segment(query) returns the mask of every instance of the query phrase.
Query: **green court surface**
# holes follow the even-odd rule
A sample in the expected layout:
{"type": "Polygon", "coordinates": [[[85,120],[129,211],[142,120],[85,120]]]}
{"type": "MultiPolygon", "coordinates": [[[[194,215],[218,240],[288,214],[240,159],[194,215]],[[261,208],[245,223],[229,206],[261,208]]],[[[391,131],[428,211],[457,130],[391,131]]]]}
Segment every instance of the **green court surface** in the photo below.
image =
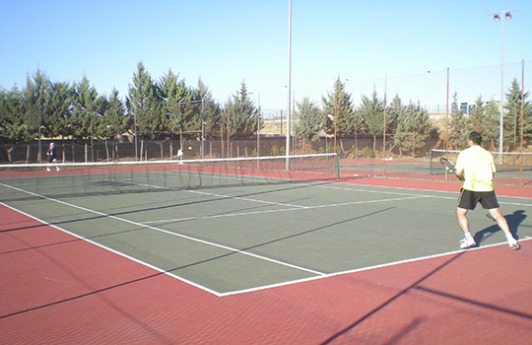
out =
{"type": "MultiPolygon", "coordinates": [[[[8,180],[0,181],[0,199],[4,204],[84,240],[89,241],[220,296],[339,274],[353,271],[440,255],[458,250],[458,243],[462,236],[454,216],[457,193],[363,186],[331,182],[299,182],[225,186],[186,190],[156,189],[140,192],[77,194],[59,195],[65,178],[59,174],[46,186],[60,192],[42,197],[30,183],[14,185],[8,180]]],[[[532,198],[499,197],[502,209],[514,233],[522,240],[532,237],[532,198]]],[[[471,226],[480,247],[503,243],[505,238],[494,222],[486,217],[486,212],[480,208],[470,213],[471,226]]],[[[24,224],[12,224],[13,231],[25,231],[24,224]]]]}

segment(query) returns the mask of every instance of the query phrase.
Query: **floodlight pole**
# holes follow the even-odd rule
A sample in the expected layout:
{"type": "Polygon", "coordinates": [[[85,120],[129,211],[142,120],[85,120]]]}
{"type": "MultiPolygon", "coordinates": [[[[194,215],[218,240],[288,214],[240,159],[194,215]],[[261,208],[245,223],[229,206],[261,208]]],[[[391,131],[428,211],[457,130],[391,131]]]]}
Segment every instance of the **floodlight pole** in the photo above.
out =
{"type": "Polygon", "coordinates": [[[38,130],[38,142],[39,148],[38,152],[39,156],[38,157],[38,163],[41,163],[42,161],[42,154],[41,141],[41,137],[42,135],[41,130],[45,128],[40,123],[38,130]]]}
{"type": "Polygon", "coordinates": [[[204,99],[202,96],[201,103],[200,113],[201,121],[201,159],[204,160],[205,156],[205,130],[204,111],[204,99]]]}
{"type": "MultiPolygon", "coordinates": [[[[383,150],[382,150],[384,159],[388,158],[388,156],[386,153],[386,144],[387,124],[387,77],[385,74],[384,85],[384,99],[383,120],[383,150]]],[[[384,168],[384,163],[383,165],[383,170],[384,168]]]]}
{"type": "Polygon", "coordinates": [[[91,129],[90,127],[91,135],[91,162],[94,162],[94,136],[93,123],[93,119],[94,115],[92,111],[90,113],[90,123],[91,129]]]}
{"type": "Polygon", "coordinates": [[[135,153],[135,161],[138,161],[138,147],[137,130],[137,123],[136,112],[133,113],[134,117],[134,135],[135,153]]]}
{"type": "Polygon", "coordinates": [[[259,168],[260,148],[260,123],[261,115],[260,96],[260,91],[258,94],[258,107],[257,126],[257,168],[259,168]]]}
{"type": "Polygon", "coordinates": [[[289,159],[290,151],[290,140],[291,130],[290,126],[291,120],[291,102],[292,87],[291,83],[292,45],[292,0],[288,0],[288,76],[287,93],[288,91],[287,99],[288,97],[287,104],[288,107],[287,112],[287,121],[286,144],[286,164],[285,168],[287,171],[290,170],[290,163],[289,159]]]}
{"type": "Polygon", "coordinates": [[[502,155],[503,149],[503,133],[504,129],[503,122],[504,96],[504,19],[508,20],[512,19],[511,11],[512,12],[518,11],[516,10],[509,11],[505,10],[500,12],[492,14],[494,20],[500,22],[501,33],[500,64],[500,93],[499,112],[500,110],[499,119],[500,126],[499,131],[499,164],[503,164],[503,159],[502,155]]]}
{"type": "Polygon", "coordinates": [[[524,69],[525,67],[524,63],[524,59],[522,59],[521,76],[521,107],[520,140],[520,151],[521,155],[520,166],[520,177],[522,182],[523,172],[523,155],[524,149],[523,145],[524,139],[524,115],[525,93],[524,89],[525,79],[525,73],[524,69]]]}
{"type": "Polygon", "coordinates": [[[446,157],[447,155],[449,137],[448,133],[449,119],[449,67],[447,67],[446,80],[446,111],[445,130],[445,145],[446,157]]]}
{"type": "Polygon", "coordinates": [[[336,154],[337,150],[336,146],[337,144],[337,132],[338,112],[338,80],[335,84],[335,88],[334,92],[335,92],[334,96],[333,113],[333,122],[334,120],[333,127],[333,150],[336,154]]]}

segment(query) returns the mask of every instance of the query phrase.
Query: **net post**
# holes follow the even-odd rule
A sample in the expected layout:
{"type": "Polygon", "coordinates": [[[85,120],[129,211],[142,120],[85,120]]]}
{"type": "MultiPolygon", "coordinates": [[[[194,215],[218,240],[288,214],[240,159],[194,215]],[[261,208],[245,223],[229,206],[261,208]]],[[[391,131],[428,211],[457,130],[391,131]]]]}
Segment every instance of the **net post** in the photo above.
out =
{"type": "Polygon", "coordinates": [[[337,152],[335,155],[335,169],[336,181],[339,181],[340,179],[340,156],[337,152]]]}
{"type": "Polygon", "coordinates": [[[433,163],[432,165],[433,159],[433,149],[430,149],[429,152],[429,175],[430,175],[434,174],[432,172],[433,163]]]}

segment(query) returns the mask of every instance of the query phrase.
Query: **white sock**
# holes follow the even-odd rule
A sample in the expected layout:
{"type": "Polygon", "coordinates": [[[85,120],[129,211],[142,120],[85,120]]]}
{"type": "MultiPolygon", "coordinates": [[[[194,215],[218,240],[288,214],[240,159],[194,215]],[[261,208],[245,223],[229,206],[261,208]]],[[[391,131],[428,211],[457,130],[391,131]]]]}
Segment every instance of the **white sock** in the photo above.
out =
{"type": "Polygon", "coordinates": [[[466,233],[465,234],[465,238],[469,241],[474,241],[474,239],[471,234],[470,232],[466,233]]]}
{"type": "Polygon", "coordinates": [[[516,242],[516,241],[511,234],[505,234],[508,242],[510,243],[515,242],[516,242]]]}

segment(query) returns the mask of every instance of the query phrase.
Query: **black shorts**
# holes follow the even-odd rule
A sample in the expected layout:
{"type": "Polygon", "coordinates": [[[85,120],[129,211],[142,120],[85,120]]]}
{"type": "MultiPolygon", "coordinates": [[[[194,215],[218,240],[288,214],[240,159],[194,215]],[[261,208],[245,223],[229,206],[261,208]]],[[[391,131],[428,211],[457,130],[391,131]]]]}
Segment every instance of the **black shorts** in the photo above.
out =
{"type": "Polygon", "coordinates": [[[460,208],[470,210],[474,210],[477,204],[480,203],[484,209],[491,209],[500,208],[494,191],[490,191],[480,192],[467,190],[462,188],[459,196],[457,206],[460,208]]]}

